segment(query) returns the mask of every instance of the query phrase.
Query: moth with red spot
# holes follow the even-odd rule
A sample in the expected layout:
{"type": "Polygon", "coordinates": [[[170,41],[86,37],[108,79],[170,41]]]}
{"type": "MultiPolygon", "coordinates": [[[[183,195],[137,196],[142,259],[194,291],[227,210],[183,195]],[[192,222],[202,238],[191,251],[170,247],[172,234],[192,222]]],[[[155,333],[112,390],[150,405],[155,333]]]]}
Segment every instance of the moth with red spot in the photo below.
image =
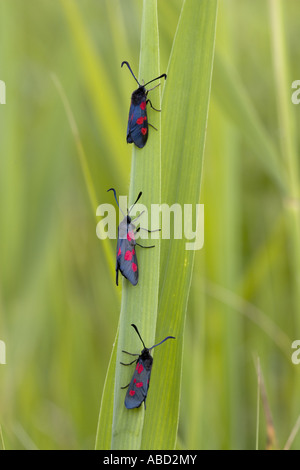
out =
{"type": "MultiPolygon", "coordinates": [[[[111,188],[107,191],[113,191],[116,202],[124,217],[118,228],[117,254],[116,267],[116,284],[118,287],[118,272],[120,271],[123,276],[131,282],[131,284],[135,286],[138,282],[139,274],[137,257],[135,249],[137,245],[143,248],[151,248],[155,247],[154,245],[148,246],[143,246],[136,242],[135,238],[135,234],[141,230],[141,226],[136,229],[136,227],[133,223],[143,214],[141,213],[132,221],[130,216],[130,212],[142,195],[141,191],[136,200],[129,210],[127,208],[127,217],[120,208],[117,198],[115,188],[111,188]]],[[[150,233],[151,231],[147,229],[143,229],[150,233]]]]}
{"type": "Polygon", "coordinates": [[[154,81],[164,77],[166,79],[168,75],[163,74],[156,78],[151,80],[144,85],[140,84],[134,74],[128,62],[123,60],[121,67],[126,64],[130,71],[132,75],[140,87],[132,93],[129,114],[127,130],[127,143],[133,143],[139,148],[143,148],[147,142],[148,136],[148,125],[152,127],[157,130],[155,127],[148,123],[146,105],[147,107],[148,102],[152,108],[156,111],[161,111],[155,108],[154,108],[151,102],[147,97],[148,93],[159,85],[157,85],[150,90],[146,90],[145,86],[154,81]]]}
{"type": "Polygon", "coordinates": [[[140,407],[143,402],[146,410],[146,400],[149,387],[150,379],[151,372],[153,363],[153,359],[150,353],[152,349],[169,339],[176,339],[172,336],[168,336],[163,340],[150,348],[147,349],[135,324],[130,324],[136,331],[142,343],[144,348],[141,352],[141,354],[133,354],[123,350],[124,353],[134,356],[138,356],[138,358],[129,363],[125,363],[121,362],[122,365],[128,366],[136,362],[136,366],[131,382],[126,386],[121,388],[123,389],[128,388],[125,398],[125,405],[127,409],[131,409],[140,407]]]}

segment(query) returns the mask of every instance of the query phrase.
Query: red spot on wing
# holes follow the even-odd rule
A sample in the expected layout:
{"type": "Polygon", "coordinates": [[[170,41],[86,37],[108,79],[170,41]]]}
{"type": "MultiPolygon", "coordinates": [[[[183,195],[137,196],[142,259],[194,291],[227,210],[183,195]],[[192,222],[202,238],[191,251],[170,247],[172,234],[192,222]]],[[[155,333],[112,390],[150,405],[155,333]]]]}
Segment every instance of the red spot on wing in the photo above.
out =
{"type": "Polygon", "coordinates": [[[129,393],[130,396],[134,396],[135,395],[135,391],[134,390],[130,390],[129,393]]]}
{"type": "Polygon", "coordinates": [[[140,108],[143,110],[145,110],[146,106],[146,101],[142,101],[141,105],[140,103],[140,108]]]}
{"type": "Polygon", "coordinates": [[[133,261],[132,265],[132,269],[135,273],[137,270],[137,266],[133,261]]]}
{"type": "Polygon", "coordinates": [[[137,382],[136,385],[137,388],[139,388],[143,386],[143,382],[137,382]]]}
{"type": "Polygon", "coordinates": [[[127,240],[129,241],[134,240],[134,233],[132,231],[128,231],[127,236],[127,240]]]}
{"type": "Polygon", "coordinates": [[[129,249],[128,251],[126,251],[124,258],[125,260],[129,260],[129,262],[132,258],[132,253],[129,249]]]}
{"type": "Polygon", "coordinates": [[[147,128],[141,128],[141,131],[143,135],[146,135],[147,131],[147,128]]]}
{"type": "Polygon", "coordinates": [[[132,250],[132,255],[136,254],[135,253],[134,247],[132,250]]]}
{"type": "Polygon", "coordinates": [[[120,246],[118,252],[117,256],[120,256],[121,254],[121,248],[120,246]]]}
{"type": "Polygon", "coordinates": [[[136,367],[136,369],[139,375],[144,369],[144,368],[142,364],[140,363],[138,363],[136,367]]]}
{"type": "Polygon", "coordinates": [[[141,124],[143,123],[144,119],[143,117],[139,117],[136,121],[136,123],[140,125],[141,124]]]}
{"type": "Polygon", "coordinates": [[[136,378],[134,378],[133,382],[136,383],[136,378]]]}

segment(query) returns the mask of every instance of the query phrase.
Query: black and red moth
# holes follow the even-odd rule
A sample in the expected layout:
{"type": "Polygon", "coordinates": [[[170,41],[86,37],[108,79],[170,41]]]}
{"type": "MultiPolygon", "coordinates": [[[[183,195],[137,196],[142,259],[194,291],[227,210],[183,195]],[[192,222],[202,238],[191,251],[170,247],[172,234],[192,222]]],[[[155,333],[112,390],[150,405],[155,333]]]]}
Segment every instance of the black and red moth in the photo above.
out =
{"type": "Polygon", "coordinates": [[[169,339],[176,339],[172,336],[168,336],[163,340],[150,348],[147,349],[135,324],[130,324],[136,331],[142,343],[144,348],[141,352],[141,354],[133,354],[123,350],[122,352],[134,356],[138,356],[138,358],[129,363],[125,363],[121,362],[122,365],[128,366],[136,362],[136,365],[134,373],[130,383],[126,386],[121,388],[123,389],[128,388],[125,398],[125,407],[128,409],[139,408],[143,402],[146,410],[146,400],[149,387],[151,371],[153,363],[153,359],[150,353],[152,349],[169,339]]]}
{"type": "Polygon", "coordinates": [[[155,127],[148,123],[147,116],[147,112],[146,107],[148,102],[152,108],[157,111],[161,111],[153,107],[151,101],[147,98],[148,92],[157,87],[155,87],[150,90],[146,90],[145,86],[154,81],[164,77],[166,79],[168,75],[163,74],[156,78],[151,80],[144,85],[140,84],[134,74],[128,62],[123,60],[121,67],[126,64],[130,71],[132,75],[140,87],[132,93],[129,114],[127,132],[127,143],[133,143],[139,148],[143,148],[147,142],[148,136],[148,125],[155,127]]]}
{"type": "MultiPolygon", "coordinates": [[[[116,284],[118,287],[118,272],[120,271],[123,276],[131,282],[131,284],[135,286],[138,282],[139,274],[137,257],[136,252],[136,244],[142,248],[154,248],[154,245],[148,246],[143,246],[136,242],[135,235],[142,228],[138,227],[137,230],[133,223],[142,215],[142,211],[133,221],[130,216],[130,212],[142,195],[141,191],[136,200],[129,210],[127,208],[127,214],[126,216],[120,208],[114,187],[107,190],[112,192],[113,190],[116,202],[124,217],[118,228],[117,254],[116,259],[116,284]]],[[[144,229],[150,232],[150,230],[144,229]]]]}

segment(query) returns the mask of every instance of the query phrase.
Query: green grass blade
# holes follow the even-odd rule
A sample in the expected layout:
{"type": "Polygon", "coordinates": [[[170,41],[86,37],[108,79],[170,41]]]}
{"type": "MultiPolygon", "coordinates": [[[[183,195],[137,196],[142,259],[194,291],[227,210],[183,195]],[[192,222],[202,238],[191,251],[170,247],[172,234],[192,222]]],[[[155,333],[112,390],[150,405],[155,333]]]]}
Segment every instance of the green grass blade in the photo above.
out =
{"type": "MultiPolygon", "coordinates": [[[[120,329],[118,345],[115,384],[114,417],[113,421],[112,444],[112,449],[140,449],[144,419],[144,406],[136,410],[127,410],[124,405],[125,391],[119,388],[129,383],[133,370],[122,366],[118,363],[124,359],[123,349],[130,351],[141,351],[141,345],[139,340],[130,325],[133,321],[137,325],[146,344],[150,346],[154,344],[158,299],[159,276],[160,243],[157,239],[153,250],[139,250],[139,262],[143,269],[140,270],[139,284],[134,289],[127,281],[123,281],[122,300],[120,319],[120,329]]],[[[134,147],[133,152],[130,189],[130,201],[134,200],[140,190],[144,190],[141,202],[149,208],[151,203],[160,203],[160,170],[161,166],[160,157],[161,153],[160,132],[161,126],[159,113],[149,111],[148,116],[149,120],[159,131],[151,131],[148,142],[144,149],[140,150],[134,147]]],[[[140,68],[139,79],[148,80],[159,75],[159,52],[157,14],[157,0],[144,0],[141,34],[140,68]]],[[[151,92],[151,99],[156,107],[160,108],[160,87],[151,92]]]]}
{"type": "MultiPolygon", "coordinates": [[[[126,172],[126,164],[125,160],[119,158],[124,148],[124,140],[116,138],[116,134],[120,135],[124,127],[119,115],[116,111],[119,106],[115,90],[112,81],[108,79],[107,68],[100,54],[97,54],[95,47],[90,38],[86,27],[83,21],[80,11],[75,2],[68,0],[61,0],[71,31],[74,40],[75,48],[79,58],[83,75],[93,108],[98,121],[98,129],[109,145],[108,151],[114,164],[113,168],[115,173],[121,178],[126,172]]],[[[110,163],[106,161],[107,166],[110,163]]]]}
{"type": "MultiPolygon", "coordinates": [[[[57,89],[63,103],[73,136],[76,147],[79,160],[84,178],[90,201],[92,210],[95,215],[95,209],[97,206],[97,200],[96,193],[89,167],[88,162],[80,137],[79,132],[76,121],[69,102],[66,95],[64,90],[59,80],[55,74],[52,74],[52,79],[57,89]]],[[[115,264],[115,260],[114,255],[108,242],[108,240],[103,240],[103,249],[110,272],[113,273],[113,268],[115,264]]]]}
{"type": "MultiPolygon", "coordinates": [[[[295,331],[294,330],[295,337],[299,335],[300,329],[299,309],[300,301],[300,224],[299,205],[300,185],[298,144],[296,131],[297,127],[294,111],[294,107],[291,103],[290,98],[290,86],[292,79],[290,75],[286,39],[286,35],[284,24],[285,12],[282,0],[275,2],[269,1],[269,7],[271,27],[271,37],[272,41],[274,74],[278,115],[278,121],[280,132],[280,139],[281,155],[287,174],[288,197],[285,206],[285,212],[287,223],[287,230],[290,248],[288,252],[290,265],[292,273],[292,280],[291,285],[295,315],[294,319],[295,331]]],[[[300,382],[299,373],[293,386],[294,396],[293,402],[294,410],[294,414],[298,413],[298,393],[300,382]]]]}
{"type": "MultiPolygon", "coordinates": [[[[130,324],[135,323],[138,327],[146,345],[152,346],[154,343],[158,302],[159,278],[160,240],[154,241],[155,247],[151,251],[139,249],[139,264],[142,268],[139,274],[139,283],[134,289],[127,280],[123,280],[119,335],[117,343],[117,354],[115,376],[112,365],[108,372],[107,383],[111,384],[115,380],[114,403],[111,446],[114,449],[139,449],[141,441],[144,418],[144,406],[136,410],[127,410],[124,405],[125,391],[120,388],[128,383],[133,372],[131,368],[127,368],[120,365],[120,361],[124,360],[122,349],[138,353],[141,349],[141,343],[130,324]]],[[[150,209],[150,203],[160,203],[161,165],[161,145],[160,141],[161,125],[161,114],[150,109],[148,113],[149,121],[157,128],[159,132],[150,129],[148,142],[144,149],[133,148],[131,177],[129,201],[132,203],[141,189],[143,193],[140,202],[150,209]]],[[[139,79],[147,81],[159,75],[159,50],[156,0],[144,0],[141,36],[141,47],[139,79]]],[[[151,100],[156,108],[160,108],[160,86],[151,92],[151,100]]],[[[101,448],[102,437],[101,433],[107,432],[101,420],[99,424],[96,448],[101,448]]],[[[106,409],[106,402],[112,399],[104,390],[105,395],[102,402],[102,410],[106,409]]],[[[143,240],[142,244],[146,246],[148,242],[143,240]]],[[[135,85],[131,78],[132,90],[135,85]]],[[[124,67],[124,75],[129,74],[124,67]]],[[[106,419],[103,411],[102,420],[106,419]]]]}
{"type": "MultiPolygon", "coordinates": [[[[295,123],[294,108],[291,104],[290,99],[290,86],[291,80],[290,76],[286,48],[283,16],[283,5],[281,0],[276,2],[269,1],[273,53],[274,73],[278,114],[278,120],[280,132],[280,137],[281,157],[285,167],[287,176],[288,200],[286,205],[290,236],[292,245],[291,256],[291,264],[293,272],[295,299],[295,305],[299,307],[300,299],[300,228],[299,205],[300,186],[299,169],[299,157],[297,151],[296,127],[295,123]],[[296,201],[296,209],[294,204],[296,201]]],[[[299,314],[296,320],[298,330],[300,330],[299,314]]]]}
{"type": "Polygon", "coordinates": [[[272,39],[274,74],[279,126],[280,130],[280,140],[281,152],[287,171],[288,180],[287,185],[289,189],[289,197],[297,199],[299,196],[299,167],[297,151],[296,126],[290,99],[290,86],[291,80],[289,76],[288,63],[286,49],[287,49],[283,21],[283,4],[281,0],[274,2],[269,0],[269,4],[272,39]]]}
{"type": "Polygon", "coordinates": [[[227,62],[218,54],[216,54],[214,72],[214,97],[230,118],[241,132],[252,148],[255,156],[258,158],[260,164],[283,192],[287,191],[283,167],[281,163],[277,148],[265,129],[255,108],[239,76],[233,66],[227,62]]]}
{"type": "Polygon", "coordinates": [[[1,424],[0,425],[0,438],[1,446],[1,450],[5,450],[5,445],[3,436],[1,424]]]}
{"type": "MultiPolygon", "coordinates": [[[[217,1],[205,0],[189,0],[184,3],[169,63],[167,85],[164,91],[162,107],[162,201],[171,205],[176,202],[183,206],[188,203],[195,204],[199,202],[206,127],[210,92],[214,49],[217,7],[217,1]]],[[[166,347],[161,347],[158,360],[153,368],[150,389],[154,392],[149,394],[149,411],[146,415],[143,436],[142,447],[149,449],[173,449],[176,443],[179,409],[184,326],[194,259],[194,251],[185,249],[186,239],[177,240],[162,241],[162,249],[160,291],[156,342],[166,333],[177,336],[171,351],[166,347]]]]}
{"type": "Polygon", "coordinates": [[[95,449],[109,450],[111,446],[112,423],[113,417],[113,401],[111,398],[114,393],[115,374],[116,358],[116,347],[118,336],[118,332],[113,347],[109,364],[103,389],[97,428],[95,449]]]}

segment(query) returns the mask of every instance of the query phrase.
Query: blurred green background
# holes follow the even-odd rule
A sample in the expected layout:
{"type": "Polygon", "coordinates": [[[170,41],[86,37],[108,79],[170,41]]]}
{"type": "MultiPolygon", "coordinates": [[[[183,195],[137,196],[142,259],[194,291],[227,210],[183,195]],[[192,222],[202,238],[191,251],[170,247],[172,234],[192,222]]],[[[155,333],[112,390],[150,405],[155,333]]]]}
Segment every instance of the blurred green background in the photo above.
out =
{"type": "MultiPolygon", "coordinates": [[[[70,13],[67,0],[0,0],[0,79],[6,82],[6,105],[0,105],[0,338],[6,345],[6,365],[0,365],[0,424],[5,448],[78,449],[94,447],[101,394],[118,322],[120,307],[120,290],[114,285],[114,268],[109,260],[115,250],[115,241],[104,243],[96,238],[96,207],[111,200],[106,193],[107,187],[117,187],[120,194],[128,194],[132,148],[125,141],[130,94],[134,88],[132,77],[119,66],[126,59],[137,72],[138,66],[142,1],[136,0],[73,0],[78,15],[70,13]],[[95,208],[90,198],[76,144],[53,74],[57,77],[70,104],[78,129],[95,190],[95,208]]],[[[259,356],[279,447],[283,447],[300,413],[300,367],[291,363],[291,341],[300,338],[300,268],[298,142],[297,136],[300,108],[291,103],[291,82],[300,78],[299,22],[300,6],[298,0],[286,0],[278,22],[270,1],[264,0],[221,0],[219,6],[215,60],[205,156],[201,202],[205,204],[205,246],[196,256],[186,323],[178,447],[187,449],[214,448],[236,449],[255,448],[257,421],[257,376],[255,362],[259,356]],[[282,55],[277,54],[277,41],[284,46],[282,55]]],[[[158,0],[160,38],[161,72],[166,70],[183,0],[158,0]]],[[[260,405],[258,445],[265,448],[267,428],[263,409],[260,405]]],[[[300,439],[298,435],[292,447],[300,449],[300,439]]]]}

